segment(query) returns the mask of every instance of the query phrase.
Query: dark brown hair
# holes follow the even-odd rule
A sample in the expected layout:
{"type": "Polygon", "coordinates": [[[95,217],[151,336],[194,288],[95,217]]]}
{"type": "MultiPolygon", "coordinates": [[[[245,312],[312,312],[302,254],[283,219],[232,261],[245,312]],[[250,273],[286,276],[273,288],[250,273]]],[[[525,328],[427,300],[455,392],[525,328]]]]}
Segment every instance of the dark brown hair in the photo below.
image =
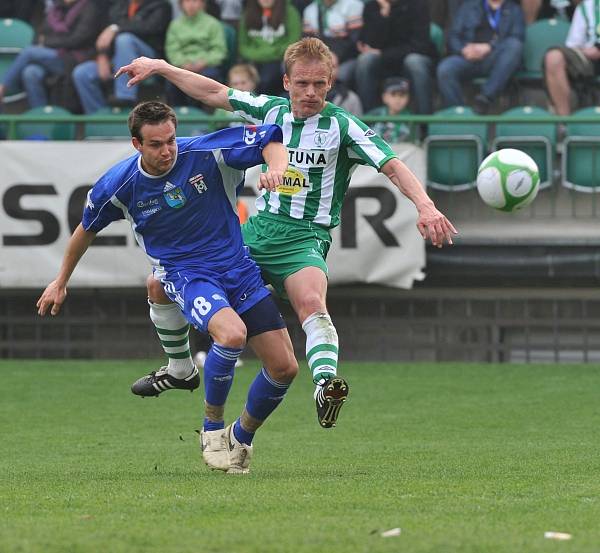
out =
{"type": "MultiPolygon", "coordinates": [[[[262,19],[263,9],[257,0],[247,0],[243,18],[244,17],[247,29],[255,29],[260,30],[263,25],[262,19]]],[[[269,25],[274,29],[276,29],[285,21],[286,11],[286,0],[274,0],[274,4],[271,11],[271,15],[268,20],[269,25]]]]}
{"type": "Polygon", "coordinates": [[[141,128],[146,124],[157,125],[171,119],[176,129],[177,123],[176,115],[171,107],[161,102],[155,101],[149,101],[138,104],[130,113],[128,119],[128,125],[131,136],[137,138],[142,144],[141,128]]]}

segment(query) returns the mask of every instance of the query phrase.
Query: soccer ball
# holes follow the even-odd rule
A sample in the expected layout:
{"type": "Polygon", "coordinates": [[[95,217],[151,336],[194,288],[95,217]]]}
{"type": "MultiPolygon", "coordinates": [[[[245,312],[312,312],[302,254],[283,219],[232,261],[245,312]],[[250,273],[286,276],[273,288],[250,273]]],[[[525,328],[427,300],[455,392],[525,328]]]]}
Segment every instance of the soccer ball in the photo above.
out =
{"type": "Polygon", "coordinates": [[[477,187],[480,197],[490,207],[507,212],[511,212],[522,208],[530,204],[536,196],[539,188],[539,173],[537,165],[529,155],[517,149],[501,149],[491,154],[483,160],[478,170],[477,187]]]}

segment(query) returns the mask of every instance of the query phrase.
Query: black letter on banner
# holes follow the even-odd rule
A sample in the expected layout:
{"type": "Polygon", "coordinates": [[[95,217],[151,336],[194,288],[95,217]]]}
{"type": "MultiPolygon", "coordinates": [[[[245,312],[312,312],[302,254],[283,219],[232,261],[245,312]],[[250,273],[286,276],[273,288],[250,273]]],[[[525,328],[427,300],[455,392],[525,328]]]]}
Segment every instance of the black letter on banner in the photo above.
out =
{"type": "MultiPolygon", "coordinates": [[[[87,198],[87,192],[91,189],[92,185],[83,185],[74,189],[69,199],[67,211],[68,223],[71,234],[79,224],[82,218],[82,214],[87,198]]],[[[127,238],[124,236],[104,236],[98,235],[90,246],[127,246],[127,238]]]]}
{"type": "Polygon", "coordinates": [[[392,216],[396,209],[397,203],[393,192],[385,187],[359,187],[349,189],[344,202],[341,213],[341,246],[344,248],[357,248],[357,235],[356,204],[358,199],[363,198],[377,199],[381,207],[379,211],[374,215],[362,215],[366,220],[386,247],[399,247],[400,245],[398,241],[385,225],[384,221],[392,216]]]}
{"type": "Polygon", "coordinates": [[[57,195],[54,185],[25,185],[21,184],[10,187],[5,193],[3,199],[3,204],[4,210],[8,216],[18,220],[34,220],[40,222],[42,226],[42,232],[38,235],[5,235],[3,238],[3,245],[8,246],[24,246],[45,245],[53,243],[58,239],[60,231],[59,221],[50,211],[41,210],[25,209],[21,207],[20,202],[22,197],[28,195],[57,195]]]}

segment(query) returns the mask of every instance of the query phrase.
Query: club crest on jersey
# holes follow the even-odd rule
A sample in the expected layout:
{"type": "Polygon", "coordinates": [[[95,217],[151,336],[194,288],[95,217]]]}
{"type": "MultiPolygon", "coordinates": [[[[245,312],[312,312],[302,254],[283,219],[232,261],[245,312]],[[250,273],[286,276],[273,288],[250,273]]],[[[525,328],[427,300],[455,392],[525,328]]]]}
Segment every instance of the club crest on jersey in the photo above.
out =
{"type": "Polygon", "coordinates": [[[183,207],[185,204],[187,199],[181,187],[173,184],[167,181],[163,189],[163,195],[168,205],[173,208],[177,209],[183,207]]]}
{"type": "Polygon", "coordinates": [[[197,174],[188,180],[189,183],[194,186],[194,187],[200,195],[201,194],[206,191],[207,191],[207,186],[204,181],[204,176],[201,174],[197,174]]]}
{"type": "Polygon", "coordinates": [[[327,137],[327,132],[325,131],[317,131],[319,130],[315,131],[314,140],[315,144],[319,147],[323,147],[326,141],[327,137]]]}
{"type": "Polygon", "coordinates": [[[300,170],[290,166],[283,175],[283,184],[276,187],[276,191],[281,194],[288,195],[294,195],[305,189],[309,189],[310,187],[308,180],[300,170]]]}
{"type": "Polygon", "coordinates": [[[376,133],[371,129],[369,127],[364,134],[365,137],[369,138],[373,136],[375,136],[376,133]]]}

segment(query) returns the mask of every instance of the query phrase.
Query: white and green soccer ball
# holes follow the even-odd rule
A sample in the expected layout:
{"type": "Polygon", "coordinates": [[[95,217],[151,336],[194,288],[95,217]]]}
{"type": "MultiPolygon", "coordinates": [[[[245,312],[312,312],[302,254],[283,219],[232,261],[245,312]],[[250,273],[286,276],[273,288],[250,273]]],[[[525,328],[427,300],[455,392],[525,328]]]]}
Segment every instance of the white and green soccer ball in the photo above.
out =
{"type": "Polygon", "coordinates": [[[511,212],[522,208],[530,204],[537,195],[539,187],[539,171],[537,165],[531,157],[520,150],[507,148],[496,151],[485,158],[478,169],[477,188],[481,198],[490,207],[507,212],[511,212]]]}

